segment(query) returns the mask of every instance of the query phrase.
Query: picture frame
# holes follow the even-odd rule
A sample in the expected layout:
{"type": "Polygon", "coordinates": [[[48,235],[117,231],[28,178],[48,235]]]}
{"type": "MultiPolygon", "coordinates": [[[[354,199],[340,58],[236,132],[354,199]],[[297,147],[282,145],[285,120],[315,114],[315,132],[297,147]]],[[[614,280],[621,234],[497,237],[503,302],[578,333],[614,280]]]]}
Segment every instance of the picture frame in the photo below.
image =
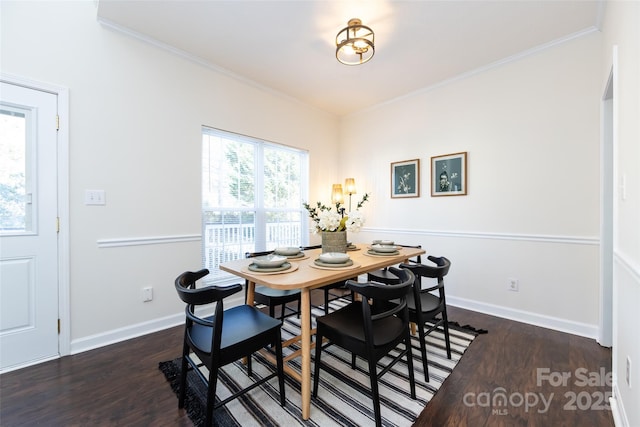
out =
{"type": "Polygon", "coordinates": [[[391,198],[405,198],[420,197],[420,160],[418,159],[395,162],[391,163],[391,198]]]}
{"type": "Polygon", "coordinates": [[[454,196],[467,195],[467,152],[456,153],[431,157],[431,197],[448,196],[454,196]]]}

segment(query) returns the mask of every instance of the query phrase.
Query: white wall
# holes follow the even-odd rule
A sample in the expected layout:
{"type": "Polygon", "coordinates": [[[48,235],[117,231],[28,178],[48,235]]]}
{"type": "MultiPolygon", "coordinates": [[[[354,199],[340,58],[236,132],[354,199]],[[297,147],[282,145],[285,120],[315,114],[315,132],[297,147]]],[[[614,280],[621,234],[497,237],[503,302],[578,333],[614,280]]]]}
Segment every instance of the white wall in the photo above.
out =
{"type": "Polygon", "coordinates": [[[341,138],[344,154],[343,175],[353,175],[372,192],[365,232],[358,237],[365,240],[383,232],[400,242],[421,243],[429,254],[448,256],[453,261],[447,283],[449,302],[479,310],[594,337],[598,322],[599,148],[599,116],[601,89],[601,34],[592,33],[520,59],[430,90],[426,90],[346,118],[342,121],[341,138]],[[430,156],[468,151],[468,196],[430,197],[430,156]],[[415,158],[421,161],[421,198],[390,199],[390,162],[415,158]],[[507,278],[519,278],[520,292],[507,291],[507,278]]]}
{"type": "Polygon", "coordinates": [[[617,426],[636,426],[640,425],[640,343],[637,327],[640,323],[640,181],[640,56],[640,2],[608,1],[604,22],[603,65],[601,86],[604,88],[613,63],[613,48],[617,45],[618,65],[618,77],[614,101],[615,198],[614,275],[614,331],[613,354],[614,392],[617,404],[613,409],[617,426]],[[631,387],[626,383],[626,363],[628,357],[631,361],[631,387]],[[626,197],[623,197],[621,186],[624,177],[626,184],[626,197]]]}
{"type": "Polygon", "coordinates": [[[2,72],[69,88],[70,102],[70,286],[72,351],[77,351],[181,320],[183,307],[174,289],[173,279],[184,270],[201,268],[201,252],[197,236],[201,233],[200,204],[201,125],[207,125],[309,150],[311,168],[310,197],[314,198],[336,177],[337,167],[332,160],[337,142],[337,121],[335,117],[264,90],[251,86],[148,44],[104,27],[97,22],[94,2],[24,2],[2,1],[2,72]],[[106,191],[106,207],[84,206],[84,189],[102,189],[106,191]],[[154,301],[142,304],[140,294],[143,286],[154,286],[154,301]],[[157,245],[131,245],[127,240],[157,239],[157,245]],[[98,243],[114,239],[120,242],[114,247],[101,248],[98,243]],[[185,238],[186,242],[172,243],[168,237],[185,238]]]}

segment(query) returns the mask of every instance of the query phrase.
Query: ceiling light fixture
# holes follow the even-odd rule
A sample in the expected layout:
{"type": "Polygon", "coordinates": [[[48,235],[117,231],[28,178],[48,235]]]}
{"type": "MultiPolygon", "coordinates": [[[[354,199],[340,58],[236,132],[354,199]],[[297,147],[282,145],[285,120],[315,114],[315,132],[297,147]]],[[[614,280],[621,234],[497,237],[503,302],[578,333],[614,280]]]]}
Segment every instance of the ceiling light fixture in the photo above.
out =
{"type": "Polygon", "coordinates": [[[358,65],[369,61],[373,56],[375,52],[374,39],[374,33],[372,29],[363,25],[360,19],[354,18],[348,21],[348,26],[342,29],[336,36],[336,57],[338,61],[346,65],[358,65]]]}

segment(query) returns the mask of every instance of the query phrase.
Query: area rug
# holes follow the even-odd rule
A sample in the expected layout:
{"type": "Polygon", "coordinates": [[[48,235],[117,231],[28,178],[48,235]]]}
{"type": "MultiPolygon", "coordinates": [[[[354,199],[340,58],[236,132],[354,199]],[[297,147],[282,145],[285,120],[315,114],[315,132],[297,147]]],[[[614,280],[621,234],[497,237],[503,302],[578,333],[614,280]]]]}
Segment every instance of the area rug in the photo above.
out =
{"type": "MultiPolygon", "coordinates": [[[[317,399],[311,398],[311,419],[303,421],[301,415],[300,384],[286,375],[286,403],[284,407],[280,407],[277,382],[275,378],[250,392],[228,403],[214,412],[214,426],[291,426],[295,425],[316,426],[359,426],[372,425],[374,418],[372,401],[369,395],[370,382],[366,360],[358,359],[355,371],[350,368],[351,355],[336,346],[329,346],[323,353],[323,365],[328,363],[339,376],[339,379],[322,369],[317,399]]],[[[424,382],[418,335],[412,337],[417,400],[411,399],[406,363],[401,361],[379,379],[381,401],[382,423],[386,426],[411,426],[447,378],[477,334],[486,332],[450,322],[450,332],[452,359],[447,360],[443,329],[432,332],[427,338],[430,382],[424,382]]],[[[205,424],[206,388],[193,371],[187,374],[188,383],[185,407],[188,415],[197,427],[205,424]]],[[[245,366],[239,361],[223,368],[218,380],[217,397],[224,398],[253,381],[247,376],[245,366]]],[[[164,373],[174,392],[178,394],[181,358],[161,363],[158,368],[164,373]]],[[[259,378],[266,376],[273,370],[271,363],[258,353],[253,360],[253,375],[259,378]]],[[[299,335],[300,319],[291,316],[285,320],[282,330],[283,340],[299,335]]],[[[330,303],[330,309],[334,310],[349,302],[340,298],[330,303]]],[[[321,307],[312,309],[312,321],[325,313],[321,307]]],[[[300,373],[299,357],[289,363],[300,373]]],[[[382,359],[379,363],[379,370],[388,363],[388,359],[382,359]]],[[[294,350],[282,349],[285,356],[294,350]]]]}

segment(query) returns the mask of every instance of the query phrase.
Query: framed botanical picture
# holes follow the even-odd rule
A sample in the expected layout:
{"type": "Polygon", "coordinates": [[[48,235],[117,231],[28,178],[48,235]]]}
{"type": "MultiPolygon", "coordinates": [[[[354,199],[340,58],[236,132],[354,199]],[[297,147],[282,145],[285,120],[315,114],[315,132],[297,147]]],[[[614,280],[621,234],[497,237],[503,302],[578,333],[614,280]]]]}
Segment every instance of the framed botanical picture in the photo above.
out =
{"type": "Polygon", "coordinates": [[[467,152],[460,152],[458,153],[431,157],[431,196],[446,196],[467,195],[467,152]]]}
{"type": "Polygon", "coordinates": [[[391,198],[402,198],[419,197],[420,193],[419,189],[420,183],[420,160],[418,159],[404,161],[391,163],[391,198]]]}

